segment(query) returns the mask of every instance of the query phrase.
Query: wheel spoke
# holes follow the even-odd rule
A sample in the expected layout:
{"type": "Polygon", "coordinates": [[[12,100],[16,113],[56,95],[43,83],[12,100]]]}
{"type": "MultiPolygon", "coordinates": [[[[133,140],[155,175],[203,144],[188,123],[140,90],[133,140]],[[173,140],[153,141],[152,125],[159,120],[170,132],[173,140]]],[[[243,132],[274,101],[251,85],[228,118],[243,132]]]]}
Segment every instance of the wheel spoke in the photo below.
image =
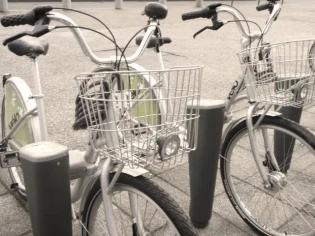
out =
{"type": "MultiPolygon", "coordinates": [[[[174,201],[160,188],[147,179],[139,177],[135,178],[122,173],[116,183],[113,189],[113,204],[114,218],[117,228],[117,235],[122,236],[134,236],[133,229],[133,224],[136,223],[138,235],[148,236],[161,235],[196,235],[197,233],[184,213],[174,201]],[[125,181],[124,178],[128,179],[128,181],[122,184],[118,184],[121,178],[125,181]],[[142,190],[145,189],[142,193],[138,188],[140,185],[142,190]],[[168,214],[175,215],[169,218],[168,214]],[[158,199],[157,203],[152,199],[158,199]],[[183,233],[179,233],[179,230],[183,230],[183,233]],[[136,182],[140,182],[135,185],[136,187],[133,186],[136,182]],[[148,190],[150,192],[144,193],[148,190]]],[[[101,193],[97,192],[97,193],[91,202],[87,205],[86,209],[90,209],[84,214],[83,219],[87,218],[86,226],[90,233],[86,233],[85,236],[90,236],[90,234],[101,232],[102,235],[108,235],[106,227],[106,223],[103,224],[105,217],[102,205],[102,198],[101,193]]]]}
{"type": "Polygon", "coordinates": [[[245,121],[237,124],[227,135],[222,147],[221,156],[221,169],[225,189],[229,194],[229,198],[235,208],[241,215],[245,215],[246,223],[263,233],[267,235],[315,235],[315,199],[315,147],[311,145],[315,144],[315,138],[296,124],[281,118],[277,118],[265,117],[255,131],[255,140],[260,161],[262,162],[269,158],[276,157],[272,159],[279,162],[280,169],[276,170],[266,162],[264,169],[272,186],[265,188],[252,153],[246,123],[245,121]],[[261,135],[263,129],[265,136],[261,135]],[[267,156],[268,151],[272,156],[267,156]]]}

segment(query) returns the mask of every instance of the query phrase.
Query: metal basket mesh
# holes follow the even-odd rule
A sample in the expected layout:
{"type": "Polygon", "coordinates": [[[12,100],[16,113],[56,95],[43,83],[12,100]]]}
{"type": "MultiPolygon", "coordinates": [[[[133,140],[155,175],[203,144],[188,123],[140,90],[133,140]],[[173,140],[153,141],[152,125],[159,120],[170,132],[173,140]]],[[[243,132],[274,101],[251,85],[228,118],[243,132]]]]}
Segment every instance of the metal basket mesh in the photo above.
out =
{"type": "Polygon", "coordinates": [[[301,40],[275,44],[265,44],[261,47],[249,49],[241,52],[238,54],[243,71],[245,74],[252,68],[254,79],[246,84],[247,89],[252,89],[254,92],[254,100],[258,102],[264,102],[277,105],[286,106],[302,107],[312,102],[315,94],[314,90],[315,56],[315,40],[301,40]]]}
{"type": "Polygon", "coordinates": [[[79,96],[88,128],[90,142],[92,146],[106,156],[110,156],[113,160],[125,163],[132,168],[154,166],[160,168],[182,161],[183,155],[196,148],[196,133],[199,115],[198,107],[200,98],[201,79],[202,67],[181,67],[163,71],[129,71],[125,72],[117,71],[86,74],[82,74],[75,77],[79,88],[79,96]]]}

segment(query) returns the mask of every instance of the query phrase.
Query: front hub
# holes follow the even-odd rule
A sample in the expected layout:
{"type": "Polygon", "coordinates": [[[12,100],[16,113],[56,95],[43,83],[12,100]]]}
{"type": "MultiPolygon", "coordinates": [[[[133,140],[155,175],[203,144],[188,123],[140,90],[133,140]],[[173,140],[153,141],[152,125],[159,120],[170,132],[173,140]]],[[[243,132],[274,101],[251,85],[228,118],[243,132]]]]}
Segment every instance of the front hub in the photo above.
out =
{"type": "Polygon", "coordinates": [[[271,190],[276,191],[278,191],[286,187],[286,186],[288,182],[286,176],[281,172],[277,171],[273,171],[268,175],[268,179],[271,185],[271,190]]]}

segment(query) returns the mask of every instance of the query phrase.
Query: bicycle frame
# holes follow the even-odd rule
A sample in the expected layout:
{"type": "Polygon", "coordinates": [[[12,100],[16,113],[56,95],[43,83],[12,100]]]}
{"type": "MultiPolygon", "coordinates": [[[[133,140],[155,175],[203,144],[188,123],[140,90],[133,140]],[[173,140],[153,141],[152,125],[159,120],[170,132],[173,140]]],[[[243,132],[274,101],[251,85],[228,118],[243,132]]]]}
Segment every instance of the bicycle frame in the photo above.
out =
{"type": "MultiPolygon", "coordinates": [[[[101,184],[102,188],[105,214],[108,222],[110,235],[118,235],[112,213],[111,191],[120,173],[123,172],[133,176],[138,176],[148,172],[140,167],[136,170],[132,170],[122,164],[115,165],[110,158],[106,158],[101,171],[97,171],[97,167],[100,160],[99,153],[90,146],[88,146],[82,159],[84,160],[86,169],[84,173],[74,178],[76,180],[75,184],[71,186],[71,202],[74,203],[80,199],[82,208],[90,189],[98,178],[101,178],[101,184]],[[117,171],[111,183],[108,182],[108,175],[113,171],[117,171]]],[[[36,106],[29,110],[27,110],[13,126],[8,134],[4,138],[9,141],[9,145],[15,149],[19,149],[20,145],[16,144],[12,138],[22,123],[26,121],[31,116],[36,116],[39,120],[39,127],[36,141],[43,141],[48,139],[44,104],[40,81],[38,66],[36,59],[32,58],[31,61],[35,86],[35,95],[31,95],[22,99],[25,103],[29,97],[36,100],[36,106]]],[[[136,61],[142,55],[148,44],[151,37],[157,29],[158,21],[151,19],[144,37],[140,45],[136,51],[132,56],[126,58],[127,63],[133,63],[129,65],[130,69],[144,72],[144,68],[132,62],[136,61]]],[[[120,58],[113,57],[107,58],[102,58],[98,57],[91,51],[82,34],[79,28],[70,28],[85,55],[95,63],[99,65],[106,65],[110,66],[116,63],[120,58]]],[[[46,15],[51,20],[57,21],[69,26],[77,26],[70,18],[58,13],[51,12],[46,15]]],[[[106,137],[108,147],[117,146],[118,136],[109,135],[106,137]]],[[[159,50],[156,53],[158,62],[161,70],[164,70],[164,66],[162,54],[159,50]]],[[[137,205],[132,196],[130,196],[133,212],[136,218],[137,205]]],[[[153,90],[156,85],[156,80],[146,80],[150,82],[148,90],[153,90]]],[[[162,103],[160,109],[166,111],[169,107],[162,103]]],[[[163,98],[163,94],[159,93],[155,93],[158,98],[163,98]]],[[[113,120],[113,114],[109,114],[108,120],[113,120]]],[[[141,229],[141,219],[138,219],[139,229],[141,229]]],[[[163,79],[163,86],[167,87],[167,82],[163,79]]],[[[73,213],[73,219],[76,219],[75,213],[73,213]]],[[[78,155],[70,152],[70,160],[72,154],[78,155]]],[[[35,123],[32,127],[37,128],[35,123]]],[[[166,118],[162,118],[163,123],[166,118]]],[[[110,102],[109,106],[113,106],[110,102]]],[[[70,170],[71,168],[71,160],[70,162],[70,170]]],[[[165,114],[168,112],[161,112],[165,114]]],[[[25,84],[27,88],[29,87],[25,84]]]]}
{"type": "MultiPolygon", "coordinates": [[[[80,29],[78,28],[69,28],[77,40],[77,41],[85,55],[96,64],[101,65],[108,64],[106,65],[114,64],[118,58],[118,61],[120,58],[113,57],[107,58],[101,58],[97,56],[91,51],[82,34],[80,29]]],[[[130,57],[126,57],[126,62],[131,63],[137,61],[141,56],[145,50],[148,44],[150,39],[154,33],[158,26],[158,21],[156,20],[151,19],[146,32],[141,43],[134,54],[130,57]]],[[[71,20],[71,19],[66,16],[59,13],[53,12],[51,12],[46,15],[48,19],[60,22],[67,26],[74,27],[78,26],[71,20]]],[[[163,65],[163,61],[159,62],[161,66],[163,65]]],[[[51,30],[55,29],[51,26],[51,30]]]]}
{"type": "MultiPolygon", "coordinates": [[[[254,132],[255,128],[259,125],[263,118],[265,116],[269,114],[269,111],[272,105],[268,105],[263,112],[256,113],[256,109],[259,103],[256,103],[255,99],[255,90],[251,87],[246,87],[246,85],[252,83],[255,79],[255,74],[252,67],[248,66],[248,67],[243,68],[243,76],[240,76],[235,82],[226,100],[225,119],[226,123],[231,121],[232,115],[232,109],[235,104],[240,101],[246,99],[249,101],[250,107],[249,107],[245,118],[249,132],[249,136],[251,148],[253,153],[256,164],[263,181],[265,188],[270,188],[271,186],[266,173],[262,164],[259,160],[259,155],[257,151],[254,132]],[[253,125],[252,118],[255,114],[260,114],[261,117],[256,124],[253,125]],[[238,94],[245,89],[246,88],[246,94],[240,95],[238,94]]],[[[261,37],[266,34],[269,30],[273,22],[278,15],[281,9],[281,4],[276,4],[262,32],[255,32],[248,34],[244,29],[240,21],[241,17],[239,15],[237,11],[227,6],[222,6],[217,8],[217,13],[223,12],[224,13],[228,13],[233,16],[238,27],[242,35],[241,44],[241,49],[242,51],[248,48],[254,40],[261,37]]],[[[238,123],[244,119],[244,117],[230,123],[224,131],[222,136],[224,140],[228,132],[238,123]]],[[[265,131],[263,131],[263,136],[265,143],[265,149],[270,151],[270,143],[268,139],[267,135],[265,131]]],[[[275,157],[272,154],[271,160],[276,168],[280,170],[275,157]]],[[[281,113],[272,112],[272,116],[279,115],[281,113]]],[[[248,55],[242,59],[246,60],[251,57],[248,55]]]]}

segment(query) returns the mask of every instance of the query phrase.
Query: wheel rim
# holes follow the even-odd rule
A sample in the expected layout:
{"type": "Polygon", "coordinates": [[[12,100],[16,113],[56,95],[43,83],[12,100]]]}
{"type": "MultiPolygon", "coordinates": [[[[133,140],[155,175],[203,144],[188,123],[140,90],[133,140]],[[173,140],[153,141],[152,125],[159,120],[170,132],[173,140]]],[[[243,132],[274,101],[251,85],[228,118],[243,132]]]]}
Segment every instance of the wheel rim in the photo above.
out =
{"type": "MultiPolygon", "coordinates": [[[[132,221],[129,197],[131,194],[136,197],[138,205],[139,220],[138,222],[142,222],[143,228],[140,223],[138,228],[141,228],[145,230],[139,230],[139,235],[180,235],[176,228],[171,221],[163,211],[156,203],[143,193],[136,189],[126,185],[120,184],[115,186],[113,191],[114,195],[112,198],[114,206],[113,208],[115,221],[118,235],[131,236],[133,235],[132,228],[132,221]]],[[[89,207],[87,214],[87,224],[88,234],[86,231],[86,235],[108,235],[103,208],[101,190],[99,190],[92,201],[92,203],[89,207]]]]}
{"type": "MultiPolygon", "coordinates": [[[[293,151],[291,164],[286,174],[287,184],[284,188],[278,191],[268,190],[264,189],[263,183],[256,166],[250,147],[247,129],[242,130],[230,144],[227,155],[223,158],[226,160],[224,168],[225,186],[232,203],[238,207],[238,213],[242,216],[245,221],[249,221],[251,225],[268,235],[314,235],[315,230],[315,153],[313,149],[300,138],[293,133],[272,125],[265,125],[261,124],[259,128],[263,127],[267,131],[271,146],[271,152],[274,147],[273,139],[275,129],[279,133],[286,134],[297,139],[293,151]]],[[[264,161],[265,157],[262,134],[261,130],[256,130],[255,133],[259,150],[260,161],[264,161]]]]}

